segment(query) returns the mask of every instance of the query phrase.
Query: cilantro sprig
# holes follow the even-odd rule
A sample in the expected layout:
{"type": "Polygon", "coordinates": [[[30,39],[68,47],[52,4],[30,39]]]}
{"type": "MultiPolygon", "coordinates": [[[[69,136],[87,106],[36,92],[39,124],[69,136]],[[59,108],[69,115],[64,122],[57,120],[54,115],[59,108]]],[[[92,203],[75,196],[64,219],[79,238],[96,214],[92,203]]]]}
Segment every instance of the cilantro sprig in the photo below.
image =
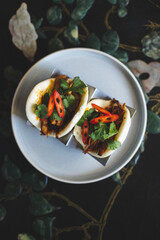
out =
{"type": "Polygon", "coordinates": [[[86,110],[81,118],[78,122],[77,125],[82,127],[83,124],[85,120],[89,121],[94,118],[98,116],[100,114],[93,108],[88,109],[90,110],[86,110]]]}
{"type": "Polygon", "coordinates": [[[94,141],[99,140],[103,142],[107,139],[108,139],[113,136],[117,134],[118,133],[118,129],[117,131],[116,126],[114,122],[110,123],[109,127],[107,124],[106,124],[102,122],[100,122],[94,126],[94,130],[90,135],[90,136],[94,141]]]}
{"type": "Polygon", "coordinates": [[[83,94],[85,93],[83,89],[86,87],[86,86],[82,80],[81,81],[79,77],[74,77],[72,86],[70,88],[69,85],[64,79],[61,79],[61,82],[60,87],[63,89],[64,93],[64,94],[71,91],[73,92],[77,92],[78,93],[83,94]]]}
{"type": "Polygon", "coordinates": [[[47,108],[45,104],[41,104],[37,106],[36,109],[35,114],[41,119],[47,118],[47,114],[48,114],[47,108]]]}
{"type": "Polygon", "coordinates": [[[114,150],[120,147],[121,145],[120,141],[114,140],[109,140],[107,144],[107,148],[111,150],[114,150]]]}

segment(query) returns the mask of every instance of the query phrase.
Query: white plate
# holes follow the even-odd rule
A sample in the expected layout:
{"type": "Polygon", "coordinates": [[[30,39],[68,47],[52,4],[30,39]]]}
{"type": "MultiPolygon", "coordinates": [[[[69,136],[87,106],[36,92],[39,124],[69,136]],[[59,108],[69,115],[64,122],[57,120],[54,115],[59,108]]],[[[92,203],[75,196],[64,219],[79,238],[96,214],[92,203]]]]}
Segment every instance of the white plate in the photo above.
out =
{"type": "Polygon", "coordinates": [[[106,178],[114,174],[126,165],[134,155],[138,149],[143,139],[146,127],[146,105],[142,90],[136,79],[129,69],[123,64],[113,57],[103,52],[85,48],[73,48],[56,52],[45,57],[32,66],[24,76],[18,86],[13,99],[11,115],[12,125],[15,138],[20,149],[29,162],[42,173],[54,179],[68,183],[89,183],[98,181],[106,178]],[[31,90],[37,83],[50,77],[55,70],[59,70],[72,78],[78,76],[86,83],[98,88],[104,92],[110,97],[118,99],[120,102],[125,103],[136,110],[136,114],[133,118],[129,133],[123,145],[112,154],[105,167],[103,166],[89,155],[87,154],[83,154],[80,150],[67,147],[57,140],[50,137],[41,136],[39,131],[35,128],[27,124],[27,120],[25,112],[25,108],[26,100],[31,90]]]}

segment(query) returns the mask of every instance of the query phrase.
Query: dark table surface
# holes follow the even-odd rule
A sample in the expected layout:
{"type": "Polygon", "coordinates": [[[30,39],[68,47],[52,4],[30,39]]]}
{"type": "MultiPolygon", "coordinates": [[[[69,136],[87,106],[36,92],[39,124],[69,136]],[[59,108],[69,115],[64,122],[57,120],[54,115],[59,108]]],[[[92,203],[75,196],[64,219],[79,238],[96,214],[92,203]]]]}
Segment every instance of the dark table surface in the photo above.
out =
{"type": "MultiPolygon", "coordinates": [[[[111,177],[99,182],[88,184],[80,184],[76,185],[59,182],[55,180],[49,179],[46,188],[39,193],[55,206],[61,206],[61,208],[48,216],[55,216],[52,229],[53,239],[91,239],[95,240],[110,239],[143,239],[152,239],[156,240],[160,239],[160,157],[159,153],[160,141],[158,134],[147,133],[147,138],[144,145],[145,149],[138,161],[134,166],[128,165],[120,172],[123,183],[120,185],[111,177]]],[[[49,32],[46,39],[39,38],[37,42],[38,48],[34,62],[31,62],[23,56],[22,52],[15,47],[12,42],[11,35],[8,29],[8,24],[9,20],[19,7],[22,1],[18,0],[13,1],[9,0],[5,0],[1,9],[1,46],[0,62],[2,69],[1,73],[0,104],[1,123],[0,138],[1,143],[0,160],[1,170],[3,165],[5,156],[7,156],[21,171],[22,175],[29,170],[33,168],[24,157],[20,151],[14,139],[10,124],[10,109],[13,95],[19,82],[9,82],[4,75],[4,71],[8,65],[22,72],[22,75],[37,61],[48,54],[47,43],[54,33],[49,32]]],[[[131,0],[127,7],[128,13],[124,18],[119,18],[115,12],[109,16],[109,23],[112,29],[118,32],[120,39],[121,46],[126,45],[130,47],[122,49],[128,53],[128,61],[139,59],[148,63],[152,61],[160,61],[148,57],[141,51],[136,50],[142,48],[141,39],[153,30],[145,25],[149,23],[149,20],[160,25],[160,2],[157,0],[131,0]]],[[[3,195],[7,181],[1,171],[0,189],[0,202],[6,210],[6,217],[0,223],[0,239],[17,239],[18,234],[23,233],[31,234],[36,239],[50,239],[48,235],[40,237],[40,231],[35,232],[32,226],[33,221],[37,218],[28,212],[30,203],[28,195],[32,190],[31,186],[22,190],[21,194],[16,198],[12,199],[12,196],[7,197],[3,195]]],[[[87,14],[83,21],[89,32],[93,32],[100,38],[107,29],[104,21],[106,14],[112,6],[107,0],[96,0],[92,7],[87,14]]],[[[26,1],[29,13],[38,19],[44,17],[43,27],[47,23],[46,18],[46,13],[48,8],[55,4],[52,0],[26,1]]],[[[159,88],[155,87],[147,96],[154,96],[159,93],[159,88]]],[[[149,101],[146,108],[151,109],[153,103],[149,101]]],[[[75,47],[66,42],[64,48],[75,47]]],[[[75,3],[66,7],[71,11],[75,3]]],[[[79,46],[84,46],[83,40],[79,46]]],[[[67,17],[64,21],[68,24],[67,17]]]]}

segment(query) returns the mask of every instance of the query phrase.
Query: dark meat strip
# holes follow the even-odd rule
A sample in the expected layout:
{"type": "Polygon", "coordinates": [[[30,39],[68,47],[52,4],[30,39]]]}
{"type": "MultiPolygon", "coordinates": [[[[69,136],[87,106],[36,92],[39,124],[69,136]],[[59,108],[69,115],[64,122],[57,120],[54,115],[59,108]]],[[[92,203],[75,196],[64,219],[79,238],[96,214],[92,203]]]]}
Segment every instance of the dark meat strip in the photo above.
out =
{"type": "Polygon", "coordinates": [[[85,146],[83,151],[85,154],[89,151],[92,151],[97,152],[98,148],[99,140],[97,140],[95,141],[90,138],[89,141],[89,143],[85,146]]]}
{"type": "Polygon", "coordinates": [[[101,156],[103,155],[107,148],[107,143],[105,142],[100,142],[98,146],[98,155],[101,156]]]}

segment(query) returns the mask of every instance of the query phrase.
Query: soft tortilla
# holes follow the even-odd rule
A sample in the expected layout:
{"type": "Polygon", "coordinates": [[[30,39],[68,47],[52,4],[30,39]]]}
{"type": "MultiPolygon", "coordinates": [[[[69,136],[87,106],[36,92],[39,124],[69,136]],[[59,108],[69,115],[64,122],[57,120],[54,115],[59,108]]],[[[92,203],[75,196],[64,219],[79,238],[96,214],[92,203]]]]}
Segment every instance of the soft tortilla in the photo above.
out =
{"type": "MultiPolygon", "coordinates": [[[[121,145],[123,143],[127,135],[131,124],[131,120],[130,113],[127,107],[124,108],[125,112],[124,114],[122,123],[119,129],[119,131],[117,135],[115,136],[114,140],[120,141],[121,145]]],[[[103,107],[101,108],[105,108],[110,105],[110,101],[112,100],[94,99],[87,104],[87,106],[85,110],[92,108],[92,103],[97,104],[97,105],[103,107]]],[[[74,129],[73,134],[78,142],[84,147],[85,146],[82,140],[82,129],[80,126],[76,125],[74,129]]],[[[96,153],[92,151],[89,151],[90,154],[98,158],[104,158],[112,154],[115,150],[113,150],[107,149],[102,156],[100,156],[96,153]]]]}
{"type": "MultiPolygon", "coordinates": [[[[26,115],[31,124],[37,128],[37,129],[41,130],[41,123],[40,119],[36,116],[35,111],[35,104],[41,104],[41,100],[43,95],[50,89],[53,89],[55,80],[55,78],[50,78],[39,83],[34,87],[28,97],[26,104],[26,115]]],[[[85,92],[86,93],[81,96],[81,100],[78,108],[75,114],[69,123],[65,127],[65,128],[61,130],[58,134],[59,139],[61,137],[62,137],[71,131],[72,129],[77,123],[82,116],[85,110],[87,104],[88,98],[88,88],[87,86],[84,90],[85,92]]],[[[54,132],[50,133],[47,136],[56,137],[56,133],[54,132]]]]}

